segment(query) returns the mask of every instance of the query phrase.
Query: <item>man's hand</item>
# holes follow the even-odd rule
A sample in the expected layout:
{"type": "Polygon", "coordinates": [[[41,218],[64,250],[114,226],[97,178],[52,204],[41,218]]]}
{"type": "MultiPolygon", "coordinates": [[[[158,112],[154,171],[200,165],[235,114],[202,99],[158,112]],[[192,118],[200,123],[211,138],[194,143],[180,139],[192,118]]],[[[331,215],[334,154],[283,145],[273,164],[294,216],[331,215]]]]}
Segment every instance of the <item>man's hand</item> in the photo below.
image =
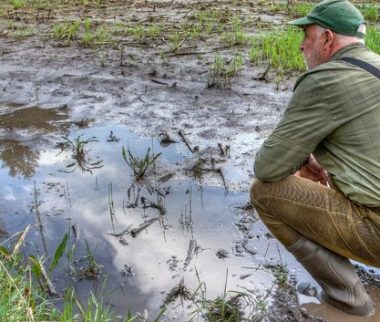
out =
{"type": "Polygon", "coordinates": [[[318,182],[325,186],[329,187],[329,177],[327,171],[323,168],[321,166],[316,160],[312,153],[309,157],[308,162],[303,166],[295,173],[293,174],[296,176],[305,178],[313,181],[318,182]]]}

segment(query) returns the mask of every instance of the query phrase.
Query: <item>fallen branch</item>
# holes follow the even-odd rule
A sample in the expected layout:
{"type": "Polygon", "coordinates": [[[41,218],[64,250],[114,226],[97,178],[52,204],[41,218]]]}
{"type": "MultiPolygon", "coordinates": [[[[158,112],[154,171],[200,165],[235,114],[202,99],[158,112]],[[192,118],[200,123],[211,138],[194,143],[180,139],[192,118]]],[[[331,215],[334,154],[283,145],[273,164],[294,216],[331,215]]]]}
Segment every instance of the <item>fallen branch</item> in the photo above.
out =
{"type": "Polygon", "coordinates": [[[222,179],[224,187],[225,187],[225,190],[228,190],[227,184],[225,178],[222,168],[217,168],[215,171],[219,173],[222,179]]]}
{"type": "Polygon", "coordinates": [[[138,227],[134,229],[130,230],[130,233],[133,238],[135,238],[139,233],[147,228],[159,219],[160,218],[156,217],[142,224],[138,227]]]}
{"type": "Polygon", "coordinates": [[[255,79],[255,80],[266,81],[267,81],[267,76],[271,67],[271,65],[269,64],[266,69],[262,75],[256,78],[255,79]]]}
{"type": "Polygon", "coordinates": [[[214,168],[201,168],[202,171],[207,172],[213,172],[217,173],[221,176],[224,188],[226,189],[224,190],[228,190],[227,184],[225,178],[222,168],[216,168],[212,167],[214,168]]]}
{"type": "Polygon", "coordinates": [[[190,240],[187,253],[187,256],[184,263],[184,271],[188,265],[189,265],[191,260],[193,257],[194,256],[197,244],[196,240],[190,240]]]}
{"type": "Polygon", "coordinates": [[[152,79],[151,80],[152,82],[162,85],[167,85],[168,87],[169,84],[158,80],[152,79]]]}
{"type": "Polygon", "coordinates": [[[189,150],[193,153],[198,151],[199,150],[198,146],[195,146],[193,149],[190,144],[186,138],[184,133],[183,130],[179,130],[178,133],[185,143],[189,150]]]}

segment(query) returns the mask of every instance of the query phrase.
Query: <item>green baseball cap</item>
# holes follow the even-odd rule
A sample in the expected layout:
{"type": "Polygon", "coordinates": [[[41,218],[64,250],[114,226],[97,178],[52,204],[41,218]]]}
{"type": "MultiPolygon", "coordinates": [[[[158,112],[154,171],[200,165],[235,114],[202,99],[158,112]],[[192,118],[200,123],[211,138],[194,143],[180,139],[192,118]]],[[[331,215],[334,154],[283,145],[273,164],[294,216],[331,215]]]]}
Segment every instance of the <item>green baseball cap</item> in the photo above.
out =
{"type": "Polygon", "coordinates": [[[316,24],[340,34],[359,37],[360,38],[364,38],[365,34],[365,21],[360,11],[352,4],[346,0],[324,0],[317,4],[311,12],[305,17],[295,20],[289,22],[289,24],[301,27],[307,25],[316,24]]]}

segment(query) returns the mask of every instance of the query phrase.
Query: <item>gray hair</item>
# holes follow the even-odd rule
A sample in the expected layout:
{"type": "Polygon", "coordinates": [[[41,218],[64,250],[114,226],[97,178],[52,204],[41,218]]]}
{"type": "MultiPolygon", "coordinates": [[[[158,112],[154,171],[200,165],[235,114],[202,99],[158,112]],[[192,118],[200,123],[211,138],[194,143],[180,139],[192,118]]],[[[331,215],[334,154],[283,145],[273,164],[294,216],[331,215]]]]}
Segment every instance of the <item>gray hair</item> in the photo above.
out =
{"type": "MultiPolygon", "coordinates": [[[[360,38],[355,36],[351,36],[335,33],[337,32],[332,31],[334,34],[335,39],[337,40],[339,44],[344,46],[355,43],[360,43],[364,44],[365,42],[363,38],[360,38]]],[[[319,36],[322,35],[323,32],[328,29],[318,25],[316,25],[319,36]]],[[[366,25],[362,23],[359,27],[358,31],[359,31],[365,34],[366,30],[366,25]]]]}

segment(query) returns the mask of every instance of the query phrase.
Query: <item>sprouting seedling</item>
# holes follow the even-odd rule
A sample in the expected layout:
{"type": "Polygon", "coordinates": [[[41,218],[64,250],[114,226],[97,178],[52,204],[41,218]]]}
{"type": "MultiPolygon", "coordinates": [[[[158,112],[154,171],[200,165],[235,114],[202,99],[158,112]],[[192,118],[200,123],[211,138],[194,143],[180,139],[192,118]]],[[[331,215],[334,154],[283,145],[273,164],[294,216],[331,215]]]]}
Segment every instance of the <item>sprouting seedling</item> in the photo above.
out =
{"type": "Polygon", "coordinates": [[[200,180],[202,179],[203,171],[204,160],[202,159],[198,159],[195,164],[193,168],[193,173],[195,178],[200,180]]]}
{"type": "Polygon", "coordinates": [[[75,161],[67,166],[69,168],[76,167],[68,172],[73,172],[78,167],[84,172],[88,172],[92,173],[92,169],[97,169],[103,167],[102,160],[91,162],[91,160],[86,152],[85,148],[89,143],[93,142],[97,142],[97,138],[95,136],[86,139],[81,136],[83,135],[78,135],[75,139],[71,140],[67,136],[63,136],[64,142],[60,146],[64,148],[70,148],[72,151],[72,156],[75,161]]]}
{"type": "Polygon", "coordinates": [[[78,272],[78,274],[80,278],[91,279],[97,278],[102,271],[102,265],[98,264],[95,258],[95,250],[97,249],[92,250],[87,240],[84,240],[86,248],[87,255],[80,260],[85,260],[86,264],[87,262],[87,267],[84,268],[78,272]]]}
{"type": "Polygon", "coordinates": [[[155,154],[150,152],[150,148],[148,148],[147,152],[143,158],[139,158],[138,156],[133,155],[129,148],[126,150],[123,145],[122,150],[122,155],[125,161],[132,170],[136,179],[136,180],[140,180],[144,177],[146,172],[150,166],[154,165],[155,162],[161,154],[162,153],[155,154]]]}
{"type": "Polygon", "coordinates": [[[70,147],[73,151],[73,157],[76,159],[80,159],[84,158],[85,154],[85,146],[90,143],[93,142],[97,142],[97,140],[94,136],[87,139],[82,139],[82,135],[78,135],[74,140],[71,140],[66,136],[61,137],[65,140],[66,145],[70,147]]]}
{"type": "Polygon", "coordinates": [[[50,265],[49,269],[49,273],[51,274],[55,268],[56,268],[66,249],[67,243],[69,238],[69,234],[66,232],[64,235],[62,240],[58,246],[55,252],[53,260],[50,265]]]}
{"type": "Polygon", "coordinates": [[[196,269],[196,274],[199,285],[194,293],[195,303],[196,307],[192,313],[192,317],[193,319],[198,316],[206,317],[207,321],[262,321],[266,314],[268,309],[267,306],[266,299],[259,299],[249,292],[243,291],[227,290],[228,272],[227,269],[223,293],[219,296],[212,300],[207,298],[205,282],[201,282],[198,271],[196,269]]]}

